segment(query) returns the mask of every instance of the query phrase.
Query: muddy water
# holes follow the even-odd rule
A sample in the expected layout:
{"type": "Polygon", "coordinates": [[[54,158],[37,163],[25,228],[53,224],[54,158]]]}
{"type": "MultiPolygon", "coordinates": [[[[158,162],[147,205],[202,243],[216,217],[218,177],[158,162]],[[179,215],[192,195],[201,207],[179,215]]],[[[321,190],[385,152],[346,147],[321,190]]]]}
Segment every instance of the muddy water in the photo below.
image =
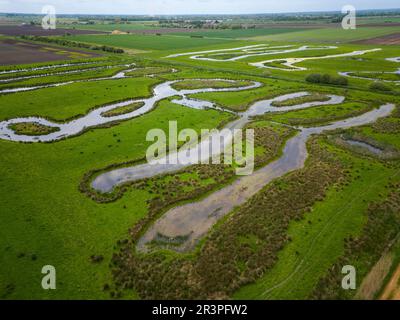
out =
{"type": "Polygon", "coordinates": [[[139,240],[137,245],[137,249],[144,252],[148,251],[147,244],[154,240],[158,234],[172,238],[182,236],[186,239],[180,246],[176,246],[170,249],[179,252],[185,252],[191,250],[198,242],[211,228],[218,220],[230,212],[237,206],[244,204],[247,200],[258,192],[271,181],[288,173],[303,167],[307,156],[306,143],[311,134],[319,134],[326,130],[343,129],[363,125],[374,122],[379,118],[387,116],[394,110],[395,106],[390,103],[360,116],[341,121],[322,127],[308,128],[304,128],[294,137],[288,140],[284,148],[282,157],[254,173],[253,175],[240,178],[230,185],[220,190],[213,193],[204,199],[200,201],[173,208],[167,212],[150,227],[147,231],[139,240]]]}
{"type": "Polygon", "coordinates": [[[378,155],[383,153],[383,150],[373,146],[367,143],[355,140],[345,140],[346,143],[353,146],[360,147],[361,147],[368,150],[369,151],[374,154],[378,154],[378,155]]]}
{"type": "MultiPolygon", "coordinates": [[[[85,129],[113,122],[131,119],[144,114],[152,110],[158,101],[175,96],[181,96],[188,106],[190,100],[186,99],[186,95],[199,93],[212,92],[225,92],[247,90],[260,87],[262,84],[258,82],[253,82],[253,84],[246,86],[234,88],[212,89],[212,88],[193,90],[175,90],[170,86],[179,81],[167,81],[155,87],[153,91],[153,96],[147,99],[128,100],[123,102],[111,104],[94,110],[82,117],[72,121],[64,123],[57,123],[38,117],[32,117],[18,118],[0,122],[0,139],[21,142],[48,142],[55,141],[72,136],[77,135],[85,129]],[[60,130],[47,135],[35,136],[17,135],[10,127],[10,125],[25,122],[35,122],[45,126],[58,128],[60,130]],[[144,106],[130,113],[111,117],[106,117],[101,114],[117,108],[129,105],[137,102],[142,102],[144,106]]],[[[234,82],[229,79],[224,81],[234,82]]],[[[215,79],[218,80],[225,80],[223,79],[215,79]]]]}
{"type": "Polygon", "coordinates": [[[290,171],[303,166],[307,155],[304,141],[306,141],[308,134],[304,132],[297,135],[288,141],[285,147],[282,157],[260,170],[249,176],[245,176],[237,180],[232,184],[220,190],[213,193],[201,201],[192,203],[174,208],[166,213],[150,227],[148,231],[139,240],[137,246],[138,250],[147,252],[147,244],[156,238],[157,234],[161,234],[168,237],[175,238],[179,236],[185,236],[187,240],[180,246],[173,247],[174,251],[183,252],[191,250],[197,243],[211,228],[216,222],[230,212],[237,206],[245,202],[263,188],[266,184],[290,171]]]}

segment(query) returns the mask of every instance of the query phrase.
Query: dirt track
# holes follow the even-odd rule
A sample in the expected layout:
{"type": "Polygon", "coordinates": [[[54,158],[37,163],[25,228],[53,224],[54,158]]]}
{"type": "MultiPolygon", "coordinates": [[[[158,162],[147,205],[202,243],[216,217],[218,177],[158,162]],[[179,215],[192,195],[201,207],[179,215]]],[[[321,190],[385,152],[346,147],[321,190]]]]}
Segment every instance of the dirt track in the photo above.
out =
{"type": "Polygon", "coordinates": [[[380,298],[380,300],[400,300],[400,284],[399,286],[400,280],[400,265],[395,272],[387,285],[384,290],[380,298]]]}

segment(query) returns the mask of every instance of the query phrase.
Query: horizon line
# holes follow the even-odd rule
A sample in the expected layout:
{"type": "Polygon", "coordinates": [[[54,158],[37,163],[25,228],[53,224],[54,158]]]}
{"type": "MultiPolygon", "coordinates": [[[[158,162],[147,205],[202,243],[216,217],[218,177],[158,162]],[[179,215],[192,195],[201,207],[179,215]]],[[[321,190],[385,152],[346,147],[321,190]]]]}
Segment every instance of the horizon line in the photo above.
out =
{"type": "MultiPolygon", "coordinates": [[[[150,14],[146,13],[138,14],[106,13],[58,13],[58,15],[77,15],[86,16],[90,15],[97,16],[117,16],[140,17],[158,17],[181,16],[206,16],[204,15],[213,16],[229,16],[252,15],[268,15],[307,14],[330,13],[341,13],[340,10],[317,10],[313,11],[288,11],[276,12],[244,13],[178,13],[174,14],[172,13],[154,14],[150,14]]],[[[372,8],[356,10],[359,12],[370,11],[383,11],[388,10],[393,11],[400,10],[400,7],[396,8],[372,8]]],[[[0,15],[10,14],[19,15],[43,15],[42,13],[22,12],[1,12],[0,10],[0,15]]]]}

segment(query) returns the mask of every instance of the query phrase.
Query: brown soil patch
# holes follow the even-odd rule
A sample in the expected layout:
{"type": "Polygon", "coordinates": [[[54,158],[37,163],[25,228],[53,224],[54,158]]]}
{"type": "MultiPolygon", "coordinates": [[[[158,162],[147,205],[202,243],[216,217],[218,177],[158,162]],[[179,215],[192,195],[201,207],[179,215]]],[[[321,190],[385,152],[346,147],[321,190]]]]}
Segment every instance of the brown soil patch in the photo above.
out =
{"type": "Polygon", "coordinates": [[[365,300],[373,300],[375,295],[380,289],[382,287],[382,283],[390,270],[392,264],[393,258],[392,254],[385,254],[376,264],[364,279],[355,297],[356,299],[365,300]]]}
{"type": "Polygon", "coordinates": [[[119,30],[115,30],[110,34],[115,35],[120,35],[127,34],[127,32],[124,32],[119,30]]]}
{"type": "Polygon", "coordinates": [[[400,265],[399,265],[396,270],[391,279],[385,288],[380,298],[380,300],[400,300],[400,265]]]}
{"type": "Polygon", "coordinates": [[[393,34],[392,34],[375,38],[367,39],[354,42],[354,43],[359,44],[366,44],[385,45],[400,45],[400,33],[395,33],[393,34]]]}
{"type": "Polygon", "coordinates": [[[101,56],[100,55],[87,52],[56,47],[50,45],[46,45],[6,39],[4,40],[0,40],[0,65],[8,65],[25,64],[43,62],[76,59],[84,59],[101,56]]]}

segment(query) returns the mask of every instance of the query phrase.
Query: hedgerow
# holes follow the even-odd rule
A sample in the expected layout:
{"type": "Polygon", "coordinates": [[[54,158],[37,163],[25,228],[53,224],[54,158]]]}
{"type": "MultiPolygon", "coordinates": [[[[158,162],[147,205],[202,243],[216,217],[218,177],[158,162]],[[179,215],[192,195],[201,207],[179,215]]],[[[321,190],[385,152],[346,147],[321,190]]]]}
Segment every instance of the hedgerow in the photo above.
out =
{"type": "Polygon", "coordinates": [[[124,50],[119,48],[112,47],[103,45],[104,46],[98,46],[90,44],[68,40],[61,38],[44,37],[38,36],[30,36],[24,35],[20,38],[27,40],[33,41],[37,41],[49,43],[54,43],[58,45],[64,46],[71,47],[83,48],[93,50],[98,50],[108,52],[117,53],[119,54],[124,53],[124,50]]]}

